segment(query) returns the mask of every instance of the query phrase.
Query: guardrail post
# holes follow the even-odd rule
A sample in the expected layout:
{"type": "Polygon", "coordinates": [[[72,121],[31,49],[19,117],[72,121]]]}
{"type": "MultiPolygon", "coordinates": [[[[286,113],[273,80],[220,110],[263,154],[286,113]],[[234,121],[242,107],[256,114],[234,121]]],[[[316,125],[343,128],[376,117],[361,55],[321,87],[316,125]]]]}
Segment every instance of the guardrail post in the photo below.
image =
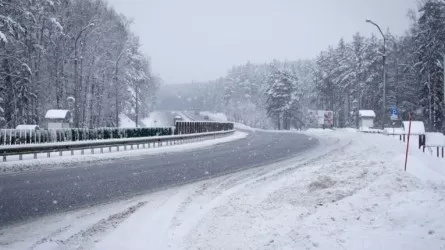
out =
{"type": "Polygon", "coordinates": [[[7,158],[6,159],[6,155],[3,155],[3,162],[6,162],[7,158]]]}
{"type": "Polygon", "coordinates": [[[128,150],[127,149],[126,145],[124,145],[124,151],[128,150]]]}
{"type": "Polygon", "coordinates": [[[439,147],[437,147],[437,156],[439,159],[439,147]]]}
{"type": "Polygon", "coordinates": [[[75,155],[74,154],[74,150],[71,150],[71,156],[75,155]]]}
{"type": "Polygon", "coordinates": [[[84,155],[84,149],[81,149],[81,155],[84,155]]]}
{"type": "Polygon", "coordinates": [[[21,154],[19,154],[19,160],[23,160],[23,155],[21,154]]]}
{"type": "Polygon", "coordinates": [[[59,156],[62,156],[63,152],[64,151],[59,151],[59,156]]]}
{"type": "Polygon", "coordinates": [[[103,153],[103,148],[101,146],[100,150],[100,153],[103,153]]]}
{"type": "Polygon", "coordinates": [[[442,158],[444,158],[444,147],[442,147],[442,158]]]}
{"type": "Polygon", "coordinates": [[[37,153],[34,153],[34,159],[37,159],[37,153]]]}
{"type": "Polygon", "coordinates": [[[50,158],[50,152],[47,152],[47,158],[50,158]]]}
{"type": "Polygon", "coordinates": [[[94,148],[91,148],[91,154],[94,154],[94,148]]]}

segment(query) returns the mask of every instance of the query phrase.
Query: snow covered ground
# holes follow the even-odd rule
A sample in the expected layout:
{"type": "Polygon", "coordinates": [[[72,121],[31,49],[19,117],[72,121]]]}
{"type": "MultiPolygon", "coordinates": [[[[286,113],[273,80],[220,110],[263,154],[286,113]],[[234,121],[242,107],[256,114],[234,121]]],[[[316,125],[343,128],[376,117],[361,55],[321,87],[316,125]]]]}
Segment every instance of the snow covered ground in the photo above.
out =
{"type": "Polygon", "coordinates": [[[445,160],[430,157],[422,153],[415,147],[411,147],[408,172],[403,172],[405,145],[395,138],[376,134],[366,134],[342,130],[311,130],[308,134],[321,140],[320,147],[289,160],[217,178],[166,190],[120,202],[48,217],[24,224],[0,229],[0,246],[5,249],[235,249],[445,249],[445,160]]]}
{"type": "MultiPolygon", "coordinates": [[[[148,117],[141,119],[141,121],[145,127],[157,127],[172,126],[173,121],[171,117],[169,115],[168,117],[168,112],[165,112],[155,111],[150,113],[148,117]]],[[[136,126],[134,121],[124,114],[120,114],[120,122],[119,127],[122,128],[135,128],[136,126]]]]}
{"type": "Polygon", "coordinates": [[[120,114],[119,117],[119,127],[122,128],[136,128],[136,125],[134,121],[130,119],[127,115],[123,114],[120,114]]]}
{"type": "Polygon", "coordinates": [[[170,118],[166,113],[167,112],[154,111],[149,114],[149,117],[147,117],[141,120],[143,124],[147,127],[155,127],[172,126],[173,124],[173,118],[172,120],[173,115],[172,114],[170,118]]]}

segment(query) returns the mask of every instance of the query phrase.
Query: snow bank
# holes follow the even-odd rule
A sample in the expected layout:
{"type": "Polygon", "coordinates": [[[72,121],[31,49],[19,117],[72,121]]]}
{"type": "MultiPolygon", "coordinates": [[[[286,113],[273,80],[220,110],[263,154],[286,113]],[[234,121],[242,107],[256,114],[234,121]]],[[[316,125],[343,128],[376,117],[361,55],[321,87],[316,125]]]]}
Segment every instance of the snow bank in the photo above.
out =
{"type": "Polygon", "coordinates": [[[136,125],[134,121],[130,119],[127,115],[123,114],[120,114],[119,117],[119,128],[136,128],[136,125]]]}
{"type": "Polygon", "coordinates": [[[360,130],[360,132],[369,133],[384,133],[384,130],[379,129],[375,129],[366,127],[361,127],[360,130]]]}
{"type": "Polygon", "coordinates": [[[8,41],[5,34],[0,31],[0,41],[3,41],[5,43],[9,42],[8,41]]]}
{"type": "Polygon", "coordinates": [[[173,115],[171,115],[171,118],[168,116],[166,112],[164,112],[154,111],[149,114],[149,117],[142,119],[142,123],[147,127],[156,127],[169,126],[173,125],[173,115]]]}
{"type": "Polygon", "coordinates": [[[425,136],[425,141],[426,147],[444,147],[445,145],[445,136],[441,133],[426,133],[425,136]]]}
{"type": "Polygon", "coordinates": [[[385,128],[385,133],[389,135],[400,135],[407,134],[407,132],[405,132],[404,128],[385,128]]]}

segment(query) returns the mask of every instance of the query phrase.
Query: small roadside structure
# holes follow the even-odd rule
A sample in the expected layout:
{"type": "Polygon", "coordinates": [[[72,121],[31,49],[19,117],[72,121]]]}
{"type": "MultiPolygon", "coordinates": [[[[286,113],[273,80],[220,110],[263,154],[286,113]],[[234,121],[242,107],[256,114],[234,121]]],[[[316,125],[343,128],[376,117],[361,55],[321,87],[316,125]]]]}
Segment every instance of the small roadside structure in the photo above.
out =
{"type": "MultiPolygon", "coordinates": [[[[419,145],[419,149],[420,148],[425,145],[426,138],[425,137],[425,127],[423,122],[421,121],[411,121],[411,129],[409,132],[409,121],[403,121],[402,123],[404,131],[405,131],[406,135],[410,132],[410,135],[413,136],[418,136],[419,145]]],[[[403,141],[405,141],[405,135],[403,135],[403,141]]]]}
{"type": "MultiPolygon", "coordinates": [[[[423,122],[421,121],[411,121],[411,135],[425,135],[425,127],[423,122]]],[[[405,132],[408,134],[409,128],[409,121],[403,121],[402,124],[405,132]]]]}
{"type": "Polygon", "coordinates": [[[21,125],[16,126],[16,130],[40,130],[40,129],[39,125],[34,125],[36,124],[32,125],[23,124],[21,125]]]}
{"type": "Polygon", "coordinates": [[[374,127],[374,120],[376,116],[374,111],[372,110],[359,110],[359,125],[360,129],[366,128],[370,128],[374,127]]]}
{"type": "Polygon", "coordinates": [[[47,124],[47,128],[49,129],[53,129],[70,128],[72,123],[72,118],[70,110],[52,109],[48,110],[45,116],[45,119],[47,124]]]}

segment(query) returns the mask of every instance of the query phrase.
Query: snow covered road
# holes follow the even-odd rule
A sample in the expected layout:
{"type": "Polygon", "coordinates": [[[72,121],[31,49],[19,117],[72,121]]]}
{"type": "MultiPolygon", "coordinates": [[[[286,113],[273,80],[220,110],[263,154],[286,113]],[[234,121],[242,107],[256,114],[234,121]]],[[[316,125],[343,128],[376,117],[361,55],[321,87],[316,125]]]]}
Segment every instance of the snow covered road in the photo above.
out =
{"type": "Polygon", "coordinates": [[[320,146],[300,154],[296,157],[272,164],[142,196],[116,203],[43,218],[27,224],[14,226],[0,230],[0,245],[6,249],[255,249],[445,249],[445,195],[444,162],[440,159],[430,158],[413,149],[407,173],[403,171],[403,161],[404,145],[396,139],[379,135],[363,134],[345,131],[312,131],[308,135],[320,139],[320,146]]]}
{"type": "Polygon", "coordinates": [[[193,148],[193,144],[142,150],[136,152],[130,152],[128,156],[87,161],[63,163],[56,161],[56,168],[50,163],[44,163],[37,166],[32,166],[32,172],[0,175],[0,226],[7,224],[56,212],[60,212],[116,200],[169,187],[230,173],[270,163],[281,159],[290,157],[315,145],[317,140],[308,140],[308,136],[296,134],[286,135],[273,133],[257,132],[249,135],[243,139],[227,142],[220,142],[215,144],[213,140],[209,140],[209,146],[202,148],[193,148]],[[171,152],[170,149],[182,146],[193,149],[171,152]]]}

